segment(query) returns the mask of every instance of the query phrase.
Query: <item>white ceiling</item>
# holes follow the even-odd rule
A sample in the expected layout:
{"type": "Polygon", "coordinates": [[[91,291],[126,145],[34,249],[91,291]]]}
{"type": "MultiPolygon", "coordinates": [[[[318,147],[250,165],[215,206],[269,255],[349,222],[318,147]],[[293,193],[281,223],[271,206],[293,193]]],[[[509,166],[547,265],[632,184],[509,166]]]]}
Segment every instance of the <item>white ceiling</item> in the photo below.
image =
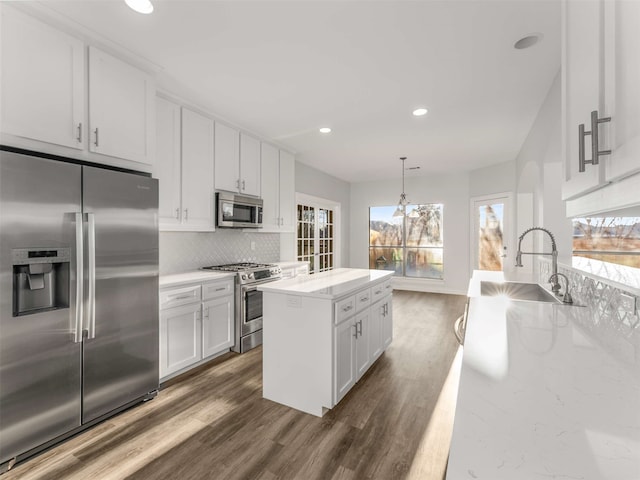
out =
{"type": "Polygon", "coordinates": [[[298,160],[351,183],[400,176],[401,165],[397,157],[408,156],[406,167],[421,166],[416,175],[469,170],[514,159],[520,149],[560,65],[559,1],[531,0],[373,1],[369,0],[225,1],[154,0],[155,13],[145,16],[131,11],[122,0],[92,1],[47,1],[44,5],[162,67],[161,83],[223,118],[295,151],[298,160]],[[533,31],[544,34],[543,42],[527,50],[515,50],[513,43],[533,31]],[[411,111],[421,105],[430,109],[426,117],[413,117],[411,111]],[[332,134],[318,133],[319,126],[331,126],[332,134]]]}

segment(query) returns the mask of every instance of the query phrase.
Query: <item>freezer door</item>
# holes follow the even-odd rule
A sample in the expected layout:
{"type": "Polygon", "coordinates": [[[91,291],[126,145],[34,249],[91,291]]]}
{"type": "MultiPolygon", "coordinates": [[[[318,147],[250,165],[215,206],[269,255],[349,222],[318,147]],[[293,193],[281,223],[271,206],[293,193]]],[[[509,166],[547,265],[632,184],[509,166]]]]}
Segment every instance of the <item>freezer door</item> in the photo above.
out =
{"type": "Polygon", "coordinates": [[[83,385],[83,423],[94,419],[157,389],[159,377],[158,366],[159,332],[158,307],[158,222],[157,215],[158,193],[157,180],[137,175],[83,166],[83,203],[86,225],[85,250],[85,327],[83,385]]]}
{"type": "Polygon", "coordinates": [[[80,324],[76,325],[76,232],[75,219],[81,208],[81,168],[75,165],[0,150],[0,464],[80,425],[81,401],[81,359],[80,324]],[[54,257],[54,252],[66,252],[66,258],[54,257]],[[20,303],[22,312],[15,307],[20,303]]]}

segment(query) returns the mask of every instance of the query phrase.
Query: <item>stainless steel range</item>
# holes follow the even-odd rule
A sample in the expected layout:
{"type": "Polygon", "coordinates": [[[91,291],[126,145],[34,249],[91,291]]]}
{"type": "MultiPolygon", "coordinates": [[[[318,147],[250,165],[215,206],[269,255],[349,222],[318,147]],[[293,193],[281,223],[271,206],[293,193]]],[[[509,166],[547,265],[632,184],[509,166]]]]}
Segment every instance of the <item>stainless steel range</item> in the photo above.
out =
{"type": "Polygon", "coordinates": [[[243,353],[257,346],[262,344],[263,309],[262,292],[257,290],[258,285],[282,279],[281,267],[271,264],[247,263],[237,263],[215,266],[203,267],[204,270],[235,272],[235,344],[232,350],[239,353],[243,353]]]}

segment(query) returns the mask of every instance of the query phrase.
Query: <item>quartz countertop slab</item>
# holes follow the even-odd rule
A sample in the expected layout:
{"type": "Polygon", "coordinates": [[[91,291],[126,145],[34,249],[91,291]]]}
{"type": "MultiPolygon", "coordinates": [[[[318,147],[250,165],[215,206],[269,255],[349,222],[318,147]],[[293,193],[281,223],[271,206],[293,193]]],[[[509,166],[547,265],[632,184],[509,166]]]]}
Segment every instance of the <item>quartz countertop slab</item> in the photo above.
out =
{"type": "Polygon", "coordinates": [[[371,283],[376,283],[392,277],[393,273],[389,271],[345,268],[341,268],[306,276],[300,276],[290,279],[267,283],[258,287],[261,291],[275,293],[334,299],[347,296],[365,287],[371,283]]]}
{"type": "MultiPolygon", "coordinates": [[[[617,480],[640,479],[640,341],[636,330],[596,321],[589,308],[536,302],[512,301],[504,298],[472,296],[470,300],[458,397],[447,477],[451,480],[470,479],[502,480],[564,478],[568,479],[617,480]]],[[[475,281],[496,279],[474,271],[475,281]]]]}
{"type": "Polygon", "coordinates": [[[307,261],[287,261],[285,262],[275,262],[275,265],[277,265],[281,268],[290,268],[301,267],[305,265],[308,265],[310,263],[307,261]]]}
{"type": "Polygon", "coordinates": [[[159,278],[159,287],[162,288],[170,286],[177,286],[192,283],[211,281],[230,278],[233,278],[235,274],[228,272],[219,272],[199,270],[194,270],[194,271],[165,275],[161,275],[159,278]]]}

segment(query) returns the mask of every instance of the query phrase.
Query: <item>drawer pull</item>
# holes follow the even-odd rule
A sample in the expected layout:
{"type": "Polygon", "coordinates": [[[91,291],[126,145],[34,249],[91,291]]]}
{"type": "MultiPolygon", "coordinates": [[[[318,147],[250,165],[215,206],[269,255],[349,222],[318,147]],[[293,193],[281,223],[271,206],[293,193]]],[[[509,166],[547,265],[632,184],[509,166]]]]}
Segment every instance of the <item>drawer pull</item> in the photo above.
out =
{"type": "Polygon", "coordinates": [[[365,302],[369,300],[369,297],[364,297],[360,299],[361,302],[365,302]]]}
{"type": "Polygon", "coordinates": [[[343,306],[342,311],[346,312],[352,309],[353,307],[352,305],[348,305],[344,307],[343,306]]]}
{"type": "Polygon", "coordinates": [[[193,295],[181,295],[183,296],[174,297],[173,300],[180,300],[193,298],[193,295]]]}
{"type": "Polygon", "coordinates": [[[226,287],[220,287],[215,289],[216,293],[218,291],[222,291],[226,290],[226,287]]]}

